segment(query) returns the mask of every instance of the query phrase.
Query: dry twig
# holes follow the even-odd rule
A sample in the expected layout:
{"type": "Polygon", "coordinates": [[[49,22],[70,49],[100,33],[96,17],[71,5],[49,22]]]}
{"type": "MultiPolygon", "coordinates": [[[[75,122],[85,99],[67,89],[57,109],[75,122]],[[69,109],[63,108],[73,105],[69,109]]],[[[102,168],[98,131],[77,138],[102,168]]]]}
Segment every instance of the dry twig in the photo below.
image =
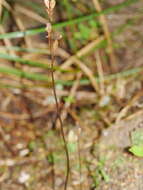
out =
{"type": "MultiPolygon", "coordinates": [[[[111,67],[112,71],[117,71],[116,62],[116,60],[114,52],[112,43],[112,39],[110,33],[106,19],[104,15],[100,15],[100,20],[103,27],[104,32],[105,36],[106,40],[107,38],[108,46],[108,52],[111,64],[111,67]]],[[[99,0],[93,0],[94,5],[97,11],[100,12],[102,11],[101,4],[100,6],[99,0]]]]}

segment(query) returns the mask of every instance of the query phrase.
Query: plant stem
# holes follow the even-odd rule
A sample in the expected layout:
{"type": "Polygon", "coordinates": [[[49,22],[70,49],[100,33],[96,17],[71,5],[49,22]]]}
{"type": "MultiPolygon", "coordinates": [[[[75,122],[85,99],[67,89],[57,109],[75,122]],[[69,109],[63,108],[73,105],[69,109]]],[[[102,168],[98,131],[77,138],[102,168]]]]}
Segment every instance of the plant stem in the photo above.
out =
{"type": "Polygon", "coordinates": [[[68,149],[67,144],[65,137],[63,126],[63,123],[61,117],[59,106],[57,97],[55,85],[54,72],[54,57],[52,43],[50,37],[49,39],[49,43],[51,55],[51,71],[52,83],[54,96],[56,104],[57,115],[60,123],[61,133],[64,144],[65,151],[67,160],[67,167],[66,178],[64,188],[64,190],[67,190],[67,186],[69,178],[70,166],[70,161],[68,149]]]}

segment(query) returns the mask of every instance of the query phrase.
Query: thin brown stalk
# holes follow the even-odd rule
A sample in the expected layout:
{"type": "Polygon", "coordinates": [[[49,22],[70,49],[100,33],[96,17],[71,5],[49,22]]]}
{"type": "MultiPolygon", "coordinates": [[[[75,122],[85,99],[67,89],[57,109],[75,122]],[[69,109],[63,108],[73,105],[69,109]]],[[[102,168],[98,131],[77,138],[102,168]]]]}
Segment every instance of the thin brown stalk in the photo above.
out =
{"type": "Polygon", "coordinates": [[[1,0],[0,5],[0,16],[1,18],[2,12],[3,0],[1,0]]]}
{"type": "Polygon", "coordinates": [[[94,47],[98,45],[103,39],[104,41],[104,37],[102,36],[98,38],[89,43],[78,51],[75,55],[71,56],[61,65],[61,69],[66,69],[72,65],[75,59],[76,58],[80,58],[91,51],[94,47]]]}
{"type": "Polygon", "coordinates": [[[91,72],[91,68],[90,70],[84,63],[81,63],[83,62],[75,58],[74,60],[75,62],[85,74],[86,74],[90,81],[92,85],[96,92],[100,91],[99,90],[97,82],[92,71],[91,72]]]}
{"type": "Polygon", "coordinates": [[[127,104],[123,109],[119,112],[115,122],[118,123],[122,118],[126,116],[129,109],[133,106],[135,102],[137,102],[138,99],[143,95],[143,91],[142,90],[138,92],[137,93],[127,104]]]}
{"type": "MultiPolygon", "coordinates": [[[[111,67],[112,71],[117,71],[116,60],[113,48],[113,45],[111,36],[108,26],[106,18],[104,15],[100,15],[100,20],[103,27],[104,32],[105,36],[106,40],[107,38],[108,46],[108,52],[111,64],[111,67]]],[[[97,11],[100,12],[102,11],[101,4],[100,6],[99,0],[93,0],[94,5],[97,11]]]]}
{"type": "Polygon", "coordinates": [[[44,24],[48,23],[47,22],[47,20],[38,14],[34,12],[33,11],[23,7],[19,5],[15,5],[15,10],[18,12],[23,13],[21,14],[25,15],[30,18],[44,24]]]}
{"type": "MultiPolygon", "coordinates": [[[[74,63],[78,66],[89,79],[91,83],[91,84],[97,93],[98,91],[99,93],[99,88],[96,80],[95,79],[93,72],[87,67],[85,63],[84,63],[79,59],[77,59],[83,56],[87,53],[98,44],[100,40],[103,40],[103,38],[101,37],[96,40],[90,43],[86,46],[84,47],[75,54],[76,55],[71,56],[67,53],[66,52],[67,57],[69,57],[66,62],[65,61],[61,67],[62,69],[66,69],[74,63]]],[[[58,75],[59,72],[55,73],[58,75]]]]}
{"type": "Polygon", "coordinates": [[[8,1],[2,0],[0,1],[0,5],[5,7],[7,10],[11,11],[12,10],[10,6],[7,2],[8,1]]]}
{"type": "MultiPolygon", "coordinates": [[[[12,12],[13,15],[15,19],[15,21],[17,25],[20,30],[21,31],[25,31],[25,28],[23,23],[19,17],[17,16],[15,12],[14,13],[12,12]]],[[[32,48],[33,47],[32,44],[31,40],[28,36],[24,36],[24,39],[26,44],[28,48],[32,48]]]]}
{"type": "Polygon", "coordinates": [[[104,74],[101,60],[100,54],[99,50],[96,54],[96,60],[97,70],[99,75],[100,83],[99,82],[100,88],[100,94],[103,95],[105,94],[105,90],[104,79],[104,74]]]}
{"type": "Polygon", "coordinates": [[[48,35],[48,39],[50,52],[51,56],[51,74],[52,82],[53,92],[55,100],[56,106],[57,116],[59,120],[61,132],[62,137],[64,145],[65,152],[66,154],[67,168],[66,177],[64,186],[64,190],[67,190],[68,183],[69,179],[70,167],[70,159],[67,144],[64,132],[63,124],[59,107],[58,99],[57,97],[55,85],[54,70],[54,66],[55,58],[54,53],[55,49],[54,45],[58,43],[58,41],[57,39],[53,39],[53,32],[51,24],[52,20],[53,10],[55,6],[56,3],[55,0],[45,0],[45,5],[47,9],[47,12],[49,16],[50,23],[47,23],[47,27],[46,27],[48,35]]]}
{"type": "Polygon", "coordinates": [[[51,70],[52,84],[54,96],[56,105],[57,114],[59,121],[60,125],[61,133],[63,139],[65,151],[67,160],[67,170],[65,183],[64,190],[67,190],[67,186],[69,177],[70,165],[70,161],[68,149],[66,140],[63,127],[63,123],[62,121],[59,107],[58,100],[56,92],[55,84],[54,73],[54,54],[52,45],[51,38],[49,38],[49,44],[51,55],[51,70]]]}
{"type": "MultiPolygon", "coordinates": [[[[5,40],[3,40],[6,47],[11,47],[12,45],[11,40],[6,38],[3,39],[5,40]]],[[[5,33],[5,29],[1,24],[0,26],[0,33],[4,34],[5,33]]],[[[14,55],[16,55],[15,52],[16,51],[10,50],[7,51],[11,54],[10,55],[16,56],[14,55]]]]}
{"type": "MultiPolygon", "coordinates": [[[[69,94],[71,94],[68,96],[74,97],[76,92],[79,85],[79,82],[82,75],[81,71],[80,73],[77,74],[77,78],[71,89],[69,94]]],[[[63,109],[61,113],[61,118],[63,123],[66,118],[68,113],[68,111],[69,107],[70,109],[71,102],[66,102],[63,109]]],[[[78,151],[78,159],[80,154],[79,151],[78,149],[78,151]]],[[[80,171],[80,177],[81,175],[81,169],[80,171]]],[[[57,127],[58,125],[60,123],[57,123],[57,127]]],[[[82,190],[82,188],[79,189],[82,190]]]]}

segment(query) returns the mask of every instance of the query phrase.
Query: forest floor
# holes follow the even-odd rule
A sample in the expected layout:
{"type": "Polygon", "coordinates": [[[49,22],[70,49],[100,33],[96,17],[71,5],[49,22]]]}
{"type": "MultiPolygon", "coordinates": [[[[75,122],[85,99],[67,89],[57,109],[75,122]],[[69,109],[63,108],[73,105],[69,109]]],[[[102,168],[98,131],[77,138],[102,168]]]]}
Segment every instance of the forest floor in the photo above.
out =
{"type": "MultiPolygon", "coordinates": [[[[143,71],[143,53],[142,49],[143,45],[143,1],[137,1],[131,4],[129,0],[125,4],[123,0],[104,0],[99,4],[103,10],[107,10],[105,15],[93,15],[99,8],[96,0],[62,1],[57,1],[54,16],[54,30],[63,36],[55,53],[55,63],[54,72],[56,83],[56,90],[59,102],[70,159],[70,178],[67,190],[143,190],[143,151],[141,151],[142,156],[137,156],[138,152],[132,152],[129,150],[139,143],[139,147],[143,148],[143,79],[142,75],[143,71]]],[[[44,27],[48,20],[43,1],[35,0],[24,1],[16,0],[3,0],[0,4],[0,14],[1,18],[0,31],[0,141],[0,190],[50,190],[63,189],[65,181],[66,171],[66,157],[57,116],[51,81],[50,68],[50,55],[44,27]]],[[[55,38],[60,35],[56,33],[55,38]]]]}

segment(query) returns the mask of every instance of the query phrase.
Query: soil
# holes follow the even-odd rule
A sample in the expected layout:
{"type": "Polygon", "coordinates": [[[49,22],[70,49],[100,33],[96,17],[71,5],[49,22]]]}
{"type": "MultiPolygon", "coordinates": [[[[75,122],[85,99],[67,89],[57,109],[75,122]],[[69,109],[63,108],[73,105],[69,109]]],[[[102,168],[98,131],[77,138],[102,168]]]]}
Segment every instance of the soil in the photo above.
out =
{"type": "MultiPolygon", "coordinates": [[[[91,92],[91,87],[85,95],[82,87],[77,93],[77,103],[73,104],[72,110],[76,112],[78,117],[73,121],[73,117],[68,115],[64,125],[68,127],[64,130],[67,132],[67,139],[71,138],[70,151],[70,161],[71,165],[70,182],[67,190],[88,190],[92,189],[99,190],[143,190],[143,159],[135,156],[128,152],[128,147],[132,146],[130,137],[132,132],[140,127],[142,128],[143,116],[142,107],[138,108],[136,105],[128,112],[133,116],[129,118],[128,114],[119,121],[115,123],[114,111],[120,111],[121,106],[116,109],[112,109],[106,115],[106,107],[104,111],[106,116],[102,115],[96,117],[96,107],[92,106],[95,102],[96,94],[91,92]],[[78,138],[79,127],[81,128],[79,144],[72,139],[78,138]],[[109,127],[108,116],[113,115],[112,123],[109,127]],[[81,158],[81,172],[80,167],[78,153],[79,149],[81,158]],[[87,98],[91,97],[89,102],[87,98]],[[80,181],[82,185],[81,188],[80,181]]],[[[1,101],[0,105],[1,113],[6,111],[12,114],[1,114],[0,119],[0,136],[1,140],[0,145],[0,190],[53,190],[53,180],[55,180],[55,189],[63,189],[66,170],[65,155],[60,137],[59,130],[51,132],[54,126],[51,120],[56,118],[55,107],[47,103],[47,98],[52,97],[48,88],[42,93],[40,86],[36,92],[30,90],[25,93],[27,98],[27,103],[35,117],[34,123],[27,112],[25,105],[21,105],[21,100],[20,91],[16,89],[10,90],[5,89],[0,92],[0,97],[1,101]],[[54,165],[52,160],[54,154],[54,165]]],[[[107,16],[108,24],[112,32],[122,24],[128,22],[134,15],[134,25],[129,26],[124,32],[114,37],[116,49],[116,55],[118,62],[118,67],[119,71],[123,69],[133,68],[137,66],[143,66],[142,56],[143,57],[142,45],[143,43],[143,27],[142,22],[143,18],[142,11],[143,2],[140,1],[132,6],[116,13],[111,14],[107,16]]],[[[127,105],[123,102],[128,102],[135,92],[142,89],[142,81],[137,81],[133,78],[125,91],[126,98],[122,100],[123,107],[127,105]]],[[[48,46],[36,36],[32,38],[36,47],[42,46],[43,47],[48,46]]],[[[116,4],[114,0],[108,0],[108,5],[116,4]]],[[[11,83],[11,77],[6,80],[11,83]]],[[[68,94],[67,88],[63,93],[68,94]]],[[[118,0],[116,3],[119,3],[123,0],[118,0]]],[[[116,97],[120,103],[120,98],[116,97]]]]}

